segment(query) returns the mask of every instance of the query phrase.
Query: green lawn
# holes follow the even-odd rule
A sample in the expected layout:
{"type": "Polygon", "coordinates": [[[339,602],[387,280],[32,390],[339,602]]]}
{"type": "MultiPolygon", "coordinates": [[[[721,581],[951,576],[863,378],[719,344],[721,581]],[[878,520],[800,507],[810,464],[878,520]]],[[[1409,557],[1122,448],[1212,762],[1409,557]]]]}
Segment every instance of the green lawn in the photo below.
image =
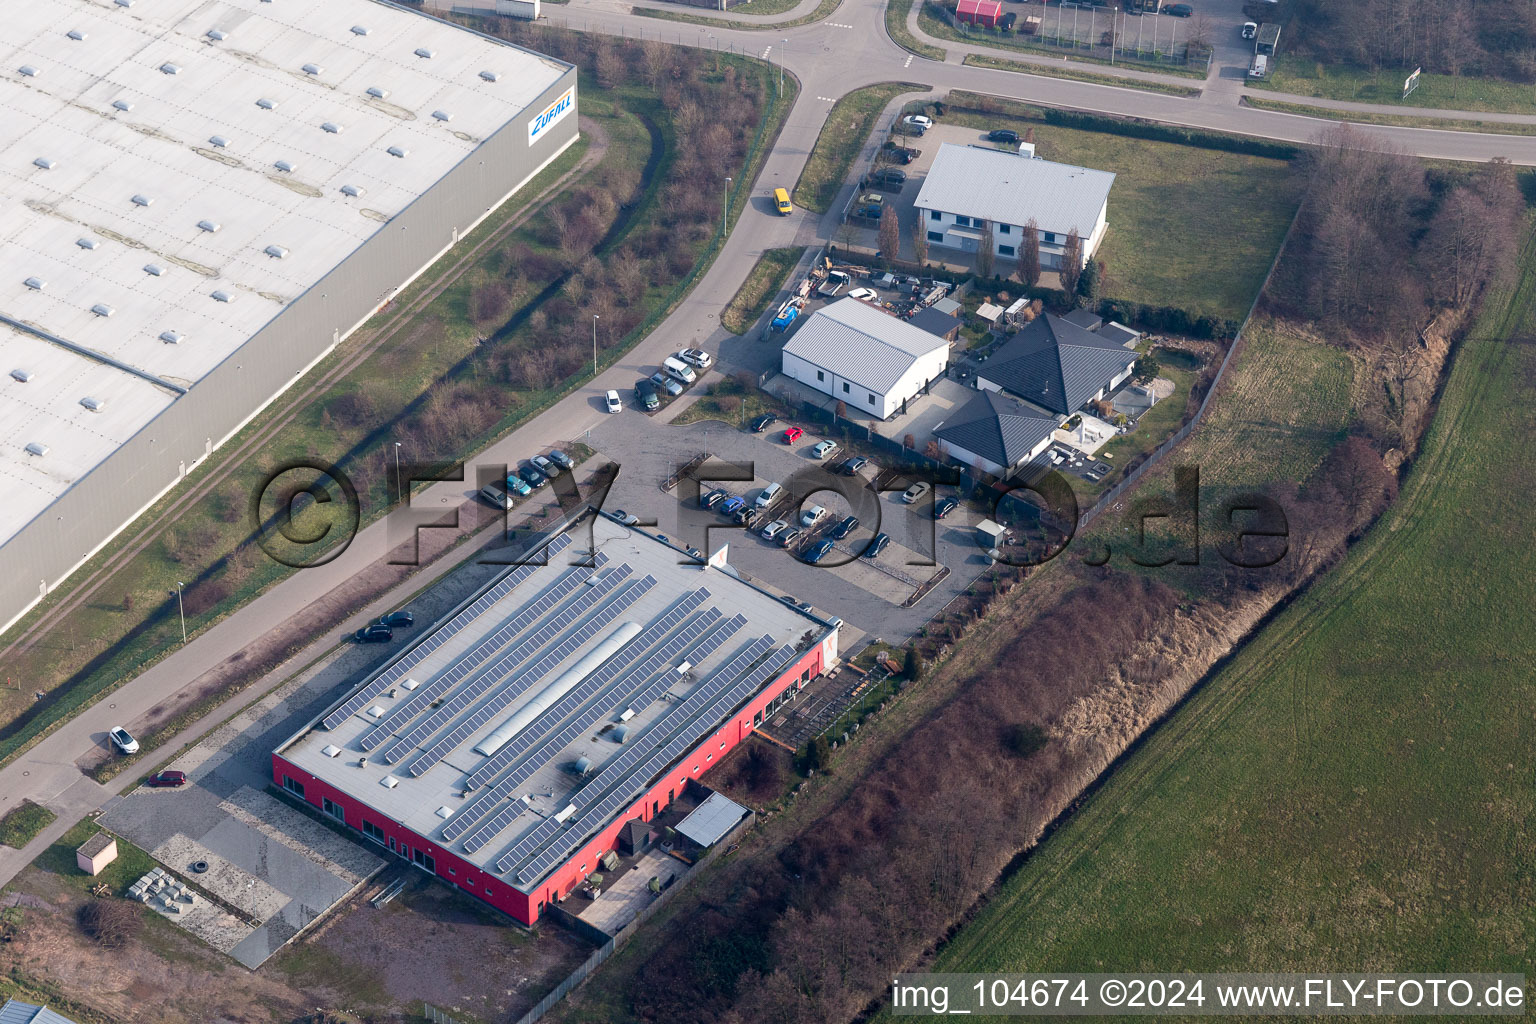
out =
{"type": "Polygon", "coordinates": [[[1536,480],[1536,450],[1517,442],[1533,429],[1530,390],[1535,378],[1536,247],[1526,244],[1518,290],[1493,300],[1458,352],[1435,420],[1397,504],[1339,568],[1317,582],[1150,737],[940,953],[933,971],[1461,970],[1527,972],[1536,936],[1536,862],[1529,836],[1536,795],[1530,780],[1536,745],[1528,711],[1536,697],[1536,634],[1529,615],[1529,582],[1536,577],[1536,516],[1527,497],[1536,480]]]}
{"type": "Polygon", "coordinates": [[[17,849],[22,848],[56,820],[56,815],[47,808],[27,799],[0,818],[0,844],[17,849]]]}
{"type": "Polygon", "coordinates": [[[93,878],[81,871],[76,863],[76,849],[100,830],[91,819],[83,819],[41,853],[34,862],[35,867],[57,875],[83,895],[94,885],[105,884],[114,894],[121,895],[137,880],[156,866],[156,862],[144,851],[121,837],[117,838],[118,857],[93,878]]]}
{"type": "Polygon", "coordinates": [[[1150,304],[1177,306],[1195,313],[1241,320],[1257,294],[1298,205],[1306,181],[1301,168],[1286,161],[1197,147],[1047,125],[1036,110],[1020,104],[994,103],[1002,113],[974,113],[960,109],[976,99],[957,92],[945,122],[983,129],[1006,127],[1034,130],[1038,153],[1042,158],[1110,171],[1117,175],[1108,202],[1108,231],[1097,254],[1108,272],[1103,297],[1150,304]]]}
{"type": "Polygon", "coordinates": [[[897,44],[918,56],[937,61],[945,61],[946,51],[936,46],[919,41],[906,26],[914,0],[888,0],[885,10],[885,22],[888,33],[897,44]]]}
{"type": "Polygon", "coordinates": [[[1536,124],[1418,116],[1412,115],[1349,111],[1292,103],[1249,95],[1244,97],[1244,105],[1254,108],[1317,118],[1375,124],[1428,128],[1489,134],[1536,135],[1536,124]]]}
{"type": "Polygon", "coordinates": [[[722,326],[738,335],[745,334],[757,321],[804,253],[802,247],[786,247],[766,250],[757,262],[737,293],[726,306],[721,316],[722,326]]]}
{"type": "Polygon", "coordinates": [[[1188,97],[1198,96],[1201,92],[1200,88],[1128,77],[1115,76],[1077,69],[1070,66],[1051,64],[1035,64],[1005,59],[983,54],[968,54],[963,61],[967,65],[1019,73],[1061,78],[1117,87],[1132,88],[1188,97]]]}
{"type": "Polygon", "coordinates": [[[1422,73],[1417,88],[1405,100],[1402,89],[1409,71],[1396,69],[1379,71],[1343,66],[1333,66],[1290,55],[1281,55],[1272,65],[1268,79],[1247,81],[1249,88],[1314,97],[1416,107],[1518,113],[1536,113],[1536,91],[1531,85],[1496,79],[1422,73]]]}
{"type": "Polygon", "coordinates": [[[823,213],[829,209],[861,149],[876,126],[876,120],[889,102],[903,93],[926,91],[930,86],[909,83],[883,83],[851,91],[838,100],[830,112],[793,193],[794,203],[814,212],[823,213]]]}

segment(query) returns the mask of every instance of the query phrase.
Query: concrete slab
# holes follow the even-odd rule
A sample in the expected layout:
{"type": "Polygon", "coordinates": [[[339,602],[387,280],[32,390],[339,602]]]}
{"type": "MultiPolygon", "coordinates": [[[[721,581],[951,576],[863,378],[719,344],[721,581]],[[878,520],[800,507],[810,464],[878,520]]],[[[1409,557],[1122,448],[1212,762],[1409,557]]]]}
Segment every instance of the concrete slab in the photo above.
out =
{"type": "Polygon", "coordinates": [[[683,875],[688,869],[686,865],[657,848],[642,855],[632,868],[617,879],[612,887],[605,889],[600,897],[581,910],[578,917],[611,935],[619,931],[658,897],[649,888],[650,879],[656,877],[664,887],[670,881],[683,875]]]}

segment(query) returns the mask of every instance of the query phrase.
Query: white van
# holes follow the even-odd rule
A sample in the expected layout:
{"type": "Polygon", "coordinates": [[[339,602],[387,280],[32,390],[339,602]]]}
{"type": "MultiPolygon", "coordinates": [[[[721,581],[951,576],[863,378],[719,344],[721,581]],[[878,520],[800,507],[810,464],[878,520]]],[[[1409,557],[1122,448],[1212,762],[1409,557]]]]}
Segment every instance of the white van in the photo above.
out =
{"type": "Polygon", "coordinates": [[[1248,72],[1248,77],[1260,79],[1267,77],[1267,71],[1268,57],[1263,54],[1255,54],[1252,64],[1248,72]]]}
{"type": "Polygon", "coordinates": [[[692,367],[675,356],[669,356],[662,363],[663,370],[670,376],[684,384],[691,384],[696,381],[697,377],[692,367]]]}

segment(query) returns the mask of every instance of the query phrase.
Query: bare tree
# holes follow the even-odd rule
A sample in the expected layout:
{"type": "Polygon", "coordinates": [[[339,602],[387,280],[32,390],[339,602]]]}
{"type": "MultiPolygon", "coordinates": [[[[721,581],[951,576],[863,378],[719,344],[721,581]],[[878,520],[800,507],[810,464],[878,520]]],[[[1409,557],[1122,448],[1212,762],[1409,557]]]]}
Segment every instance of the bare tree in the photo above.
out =
{"type": "Polygon", "coordinates": [[[924,221],[919,217],[914,223],[911,235],[915,259],[920,268],[925,265],[928,257],[928,241],[924,221]]]}
{"type": "Polygon", "coordinates": [[[1039,230],[1036,222],[1032,217],[1023,227],[1023,244],[1020,250],[1016,275],[1028,290],[1036,287],[1041,276],[1039,230]]]}
{"type": "Polygon", "coordinates": [[[1082,240],[1075,225],[1067,235],[1062,254],[1059,274],[1062,287],[1069,297],[1074,295],[1083,269],[1083,251],[1082,240]]]}
{"type": "Polygon", "coordinates": [[[995,246],[992,222],[987,222],[984,227],[978,243],[978,248],[976,260],[976,272],[982,279],[989,279],[993,276],[995,256],[995,246]]]}
{"type": "Polygon", "coordinates": [[[881,255],[886,261],[899,260],[900,250],[899,220],[893,205],[885,205],[879,218],[878,239],[881,255]]]}

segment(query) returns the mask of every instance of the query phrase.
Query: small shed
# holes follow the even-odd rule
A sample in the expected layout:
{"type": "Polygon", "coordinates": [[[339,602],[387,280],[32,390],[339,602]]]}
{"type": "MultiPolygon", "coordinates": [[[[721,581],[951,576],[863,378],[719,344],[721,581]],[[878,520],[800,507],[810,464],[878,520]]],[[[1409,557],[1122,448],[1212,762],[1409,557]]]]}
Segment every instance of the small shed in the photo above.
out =
{"type": "Polygon", "coordinates": [[[977,317],[990,324],[995,323],[1004,312],[1003,307],[997,305],[989,302],[983,302],[974,313],[977,317]]]}
{"type": "Polygon", "coordinates": [[[642,852],[648,845],[650,840],[650,825],[642,819],[636,818],[626,823],[620,834],[620,847],[627,856],[642,852]]]}
{"type": "Polygon", "coordinates": [[[82,871],[92,876],[96,875],[117,858],[118,852],[115,838],[103,832],[98,832],[77,849],[77,864],[82,871]]]}
{"type": "Polygon", "coordinates": [[[964,23],[981,25],[987,27],[996,27],[1002,18],[1002,4],[997,0],[959,0],[956,13],[957,20],[964,23]]]}
{"type": "Polygon", "coordinates": [[[1005,527],[989,519],[985,519],[976,526],[978,531],[991,547],[995,548],[1000,547],[1006,535],[1007,531],[1005,527]]]}
{"type": "Polygon", "coordinates": [[[911,317],[909,321],[913,326],[951,342],[956,341],[963,325],[961,320],[947,313],[942,312],[930,306],[920,310],[911,317]]]}
{"type": "Polygon", "coordinates": [[[677,825],[677,832],[701,847],[708,848],[725,836],[750,812],[743,806],[717,792],[712,794],[677,825]]]}

